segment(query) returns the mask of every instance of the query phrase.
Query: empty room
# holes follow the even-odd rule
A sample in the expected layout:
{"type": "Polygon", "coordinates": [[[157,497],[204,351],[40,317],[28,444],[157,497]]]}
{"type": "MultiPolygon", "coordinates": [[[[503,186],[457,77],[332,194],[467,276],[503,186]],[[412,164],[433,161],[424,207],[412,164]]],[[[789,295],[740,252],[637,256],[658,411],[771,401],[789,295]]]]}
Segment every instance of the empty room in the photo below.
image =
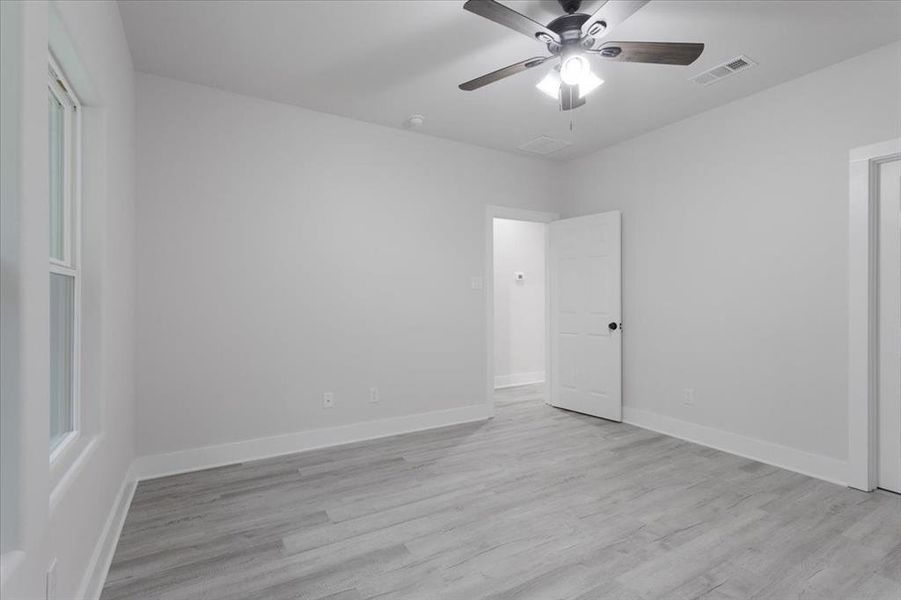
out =
{"type": "Polygon", "coordinates": [[[901,0],[1,0],[0,22],[0,598],[11,600],[901,600],[901,0]]]}

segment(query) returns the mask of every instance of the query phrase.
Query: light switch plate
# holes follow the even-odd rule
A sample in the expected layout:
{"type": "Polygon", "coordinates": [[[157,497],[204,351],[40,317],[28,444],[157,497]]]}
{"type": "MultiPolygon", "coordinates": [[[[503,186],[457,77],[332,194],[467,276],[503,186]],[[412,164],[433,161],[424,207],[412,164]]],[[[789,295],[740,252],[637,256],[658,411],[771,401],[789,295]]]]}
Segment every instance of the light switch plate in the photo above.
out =
{"type": "Polygon", "coordinates": [[[473,276],[471,279],[471,290],[479,290],[483,289],[483,282],[482,277],[477,276],[473,276]]]}

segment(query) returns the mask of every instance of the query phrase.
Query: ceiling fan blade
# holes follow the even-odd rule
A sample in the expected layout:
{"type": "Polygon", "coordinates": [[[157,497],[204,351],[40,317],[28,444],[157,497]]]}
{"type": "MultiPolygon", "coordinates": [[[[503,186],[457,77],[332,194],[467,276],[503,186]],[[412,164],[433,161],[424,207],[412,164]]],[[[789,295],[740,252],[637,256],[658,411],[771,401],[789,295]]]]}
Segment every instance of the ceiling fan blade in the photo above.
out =
{"type": "Polygon", "coordinates": [[[463,8],[468,11],[488,19],[494,22],[519,32],[531,38],[546,42],[550,40],[560,44],[560,38],[558,34],[539,23],[494,0],[467,0],[463,8]]]}
{"type": "Polygon", "coordinates": [[[562,111],[568,111],[586,104],[586,100],[580,96],[579,85],[571,85],[562,83],[560,87],[560,107],[562,111]]]}
{"type": "Polygon", "coordinates": [[[645,5],[650,0],[607,0],[582,26],[582,32],[596,39],[605,36],[621,23],[645,5]],[[600,22],[604,25],[596,25],[600,22]]]}
{"type": "Polygon", "coordinates": [[[700,56],[704,49],[704,43],[672,43],[650,42],[608,42],[597,49],[587,50],[588,53],[601,56],[610,60],[671,65],[690,65],[700,56]]]}
{"type": "Polygon", "coordinates": [[[534,57],[494,71],[471,80],[459,85],[460,90],[471,91],[482,87],[491,83],[540,65],[552,57],[534,57]]]}

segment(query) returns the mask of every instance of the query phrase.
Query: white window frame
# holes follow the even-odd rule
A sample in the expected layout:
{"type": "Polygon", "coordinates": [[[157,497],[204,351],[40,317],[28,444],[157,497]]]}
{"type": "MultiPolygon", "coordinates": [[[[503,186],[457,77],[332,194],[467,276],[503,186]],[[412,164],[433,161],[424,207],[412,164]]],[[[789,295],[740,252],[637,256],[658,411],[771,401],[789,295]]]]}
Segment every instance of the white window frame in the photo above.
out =
{"type": "MultiPolygon", "coordinates": [[[[51,464],[56,463],[74,447],[82,432],[81,355],[81,208],[81,103],[52,54],[48,55],[48,89],[64,108],[63,203],[63,260],[49,258],[49,273],[72,277],[74,290],[72,387],[72,430],[63,436],[56,445],[49,449],[50,453],[49,459],[51,464]]],[[[51,251],[48,245],[48,258],[51,251]]]]}

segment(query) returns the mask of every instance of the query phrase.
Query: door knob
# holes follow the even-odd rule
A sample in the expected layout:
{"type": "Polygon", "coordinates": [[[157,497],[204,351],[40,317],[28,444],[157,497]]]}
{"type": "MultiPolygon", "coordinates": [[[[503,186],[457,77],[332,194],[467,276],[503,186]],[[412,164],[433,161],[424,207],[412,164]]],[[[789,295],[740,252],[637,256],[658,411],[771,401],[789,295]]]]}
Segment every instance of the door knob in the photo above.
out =
{"type": "Polygon", "coordinates": [[[618,326],[619,325],[615,322],[611,322],[608,324],[608,328],[612,331],[613,331],[617,330],[618,326]]]}

